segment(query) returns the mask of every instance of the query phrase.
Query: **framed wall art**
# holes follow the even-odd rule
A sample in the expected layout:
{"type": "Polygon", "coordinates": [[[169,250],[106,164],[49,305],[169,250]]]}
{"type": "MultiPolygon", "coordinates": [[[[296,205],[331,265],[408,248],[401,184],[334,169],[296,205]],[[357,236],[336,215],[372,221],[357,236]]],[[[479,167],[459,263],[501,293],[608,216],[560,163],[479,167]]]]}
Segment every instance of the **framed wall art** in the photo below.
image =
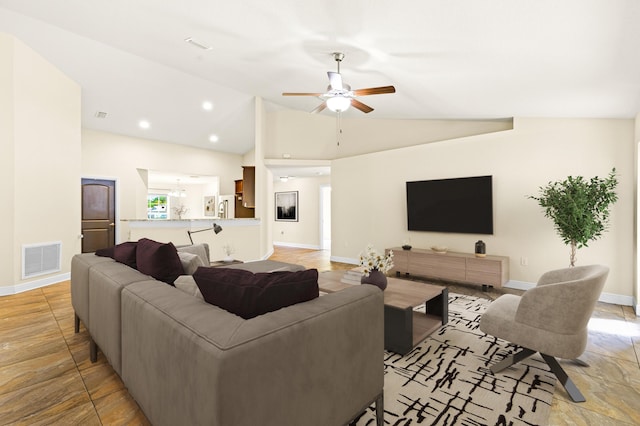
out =
{"type": "Polygon", "coordinates": [[[275,220],[278,221],[298,222],[298,191],[290,191],[286,192],[275,192],[275,220]]]}
{"type": "Polygon", "coordinates": [[[214,196],[205,196],[204,199],[204,216],[207,217],[215,217],[217,216],[217,212],[216,197],[214,196]]]}

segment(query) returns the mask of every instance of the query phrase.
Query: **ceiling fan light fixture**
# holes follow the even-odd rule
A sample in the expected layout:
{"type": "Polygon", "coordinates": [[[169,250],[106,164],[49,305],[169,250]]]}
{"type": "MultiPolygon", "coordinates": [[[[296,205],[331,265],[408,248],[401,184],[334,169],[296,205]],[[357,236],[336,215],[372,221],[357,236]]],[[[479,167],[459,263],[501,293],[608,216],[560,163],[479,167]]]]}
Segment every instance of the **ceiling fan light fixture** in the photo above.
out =
{"type": "Polygon", "coordinates": [[[345,111],[350,108],[351,103],[351,99],[346,97],[340,96],[335,96],[326,100],[327,108],[334,112],[341,112],[345,111]]]}

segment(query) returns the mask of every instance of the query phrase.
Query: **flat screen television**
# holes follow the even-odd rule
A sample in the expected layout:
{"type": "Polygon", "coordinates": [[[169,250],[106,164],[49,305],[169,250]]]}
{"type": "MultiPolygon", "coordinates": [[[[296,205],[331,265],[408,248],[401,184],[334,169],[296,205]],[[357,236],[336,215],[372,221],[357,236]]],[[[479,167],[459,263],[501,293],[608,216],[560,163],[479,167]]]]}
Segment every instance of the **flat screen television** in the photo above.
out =
{"type": "Polygon", "coordinates": [[[480,234],[493,234],[493,215],[492,176],[469,177],[406,182],[408,231],[423,231],[480,234]]]}

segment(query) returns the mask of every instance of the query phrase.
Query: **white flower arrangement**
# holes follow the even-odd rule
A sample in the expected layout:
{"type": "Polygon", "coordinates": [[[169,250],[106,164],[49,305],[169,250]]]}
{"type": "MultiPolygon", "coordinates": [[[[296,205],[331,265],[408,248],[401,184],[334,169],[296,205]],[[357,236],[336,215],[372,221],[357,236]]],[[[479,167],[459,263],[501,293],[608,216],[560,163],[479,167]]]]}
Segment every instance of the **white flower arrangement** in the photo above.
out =
{"type": "Polygon", "coordinates": [[[370,243],[367,247],[365,252],[359,255],[360,264],[363,268],[363,275],[368,277],[372,270],[377,270],[383,273],[385,273],[393,267],[393,251],[390,250],[387,255],[380,255],[370,243]]]}
{"type": "Polygon", "coordinates": [[[179,220],[181,220],[183,216],[187,214],[189,212],[189,208],[187,207],[183,204],[182,204],[178,207],[174,207],[173,210],[176,215],[177,215],[179,220]]]}
{"type": "Polygon", "coordinates": [[[235,252],[234,247],[229,243],[225,243],[227,244],[224,244],[222,249],[224,253],[226,256],[230,256],[235,252]]]}

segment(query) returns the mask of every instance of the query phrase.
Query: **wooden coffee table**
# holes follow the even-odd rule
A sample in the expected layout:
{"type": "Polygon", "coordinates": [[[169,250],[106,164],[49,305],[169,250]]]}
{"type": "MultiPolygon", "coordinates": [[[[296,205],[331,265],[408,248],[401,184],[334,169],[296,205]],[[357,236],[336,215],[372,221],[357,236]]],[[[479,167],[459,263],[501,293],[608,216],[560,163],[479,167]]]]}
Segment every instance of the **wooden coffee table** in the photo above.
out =
{"type": "MultiPolygon", "coordinates": [[[[422,340],[448,322],[448,291],[447,287],[388,277],[388,285],[384,292],[385,349],[403,355],[409,352],[422,340]],[[412,309],[425,304],[425,313],[415,311],[412,309]]],[[[321,291],[328,293],[342,290],[353,285],[340,282],[345,271],[332,271],[320,273],[318,282],[321,291]]]]}

